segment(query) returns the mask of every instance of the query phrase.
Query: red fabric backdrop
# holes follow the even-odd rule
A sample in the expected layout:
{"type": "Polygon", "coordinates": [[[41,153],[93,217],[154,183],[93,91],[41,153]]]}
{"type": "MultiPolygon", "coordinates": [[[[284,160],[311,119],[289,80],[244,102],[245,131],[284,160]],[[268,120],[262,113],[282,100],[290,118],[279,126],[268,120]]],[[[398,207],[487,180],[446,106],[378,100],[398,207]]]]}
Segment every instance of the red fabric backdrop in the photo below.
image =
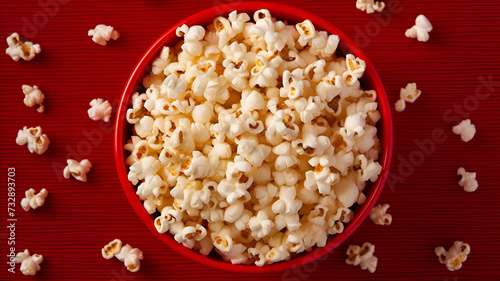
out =
{"type": "Polygon", "coordinates": [[[9,167],[16,167],[15,252],[27,249],[45,256],[41,271],[34,278],[50,280],[144,280],[149,279],[188,280],[347,280],[500,280],[500,241],[499,142],[500,64],[500,5],[494,1],[424,1],[385,0],[394,7],[381,15],[368,15],[355,8],[355,1],[280,1],[315,13],[336,25],[359,44],[377,69],[392,104],[398,99],[399,89],[409,82],[416,82],[423,95],[403,113],[394,112],[394,147],[391,181],[386,185],[379,202],[389,204],[394,224],[380,227],[367,219],[354,235],[324,260],[290,272],[269,274],[265,276],[241,275],[212,269],[195,263],[174,252],[154,237],[138,218],[123,193],[114,165],[112,130],[87,118],[88,103],[97,96],[117,103],[130,72],[149,45],[169,27],[193,13],[228,1],[61,1],[42,9],[46,1],[20,0],[0,3],[0,37],[5,38],[15,31],[41,45],[43,52],[30,62],[14,62],[6,55],[0,55],[1,127],[0,213],[0,280],[32,279],[22,275],[16,265],[16,274],[8,273],[9,235],[7,217],[7,176],[9,167]],[[144,251],[145,258],[138,273],[129,273],[117,259],[103,260],[100,248],[115,237],[144,251]],[[377,271],[373,274],[345,264],[345,250],[349,244],[362,244],[367,240],[376,246],[375,254],[379,259],[377,271]],[[463,240],[471,245],[471,253],[460,271],[450,272],[438,262],[434,252],[436,246],[450,247],[454,240],[463,240]],[[51,145],[44,155],[34,155],[14,143],[17,131],[24,126],[38,126],[50,137],[51,145]],[[60,167],[68,157],[89,158],[94,164],[87,183],[61,179],[60,167]],[[405,30],[413,25],[415,16],[424,13],[434,25],[429,43],[422,43],[404,37],[405,30]],[[87,30],[101,23],[113,25],[123,36],[106,47],[97,46],[87,35],[87,30]],[[23,105],[22,84],[38,85],[46,95],[46,112],[41,114],[23,105]],[[27,213],[18,206],[28,188],[50,190],[45,207],[27,213]],[[466,193],[457,184],[456,170],[460,166],[478,173],[479,189],[474,193],[466,193]],[[478,131],[472,142],[465,143],[451,132],[451,127],[461,118],[471,118],[478,131]],[[444,130],[447,140],[427,147],[423,155],[417,143],[432,138],[432,131],[444,130]]]}

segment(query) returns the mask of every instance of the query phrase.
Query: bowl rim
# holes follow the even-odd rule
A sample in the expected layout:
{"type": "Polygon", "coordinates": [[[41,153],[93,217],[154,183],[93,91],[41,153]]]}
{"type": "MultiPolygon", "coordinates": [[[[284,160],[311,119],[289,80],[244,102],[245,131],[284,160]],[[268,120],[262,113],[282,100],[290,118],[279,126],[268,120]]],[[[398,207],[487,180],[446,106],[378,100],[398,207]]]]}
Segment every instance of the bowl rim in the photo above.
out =
{"type": "Polygon", "coordinates": [[[214,268],[243,273],[267,273],[283,271],[295,268],[316,260],[330,252],[351,236],[366,218],[375,204],[381,193],[389,172],[393,146],[393,130],[391,113],[388,99],[381,80],[370,61],[357,45],[346,35],[336,27],[324,19],[311,13],[289,5],[266,2],[242,2],[221,5],[203,10],[182,20],[168,29],[149,47],[134,68],[124,88],[117,110],[115,123],[114,146],[115,161],[121,185],[131,205],[141,220],[153,233],[157,237],[171,248],[185,256],[195,261],[214,268]],[[136,188],[128,181],[125,160],[125,152],[123,148],[126,142],[125,135],[125,128],[128,124],[125,117],[131,95],[139,88],[138,83],[142,84],[143,77],[151,68],[152,61],[160,52],[163,46],[174,43],[178,39],[175,34],[176,28],[184,24],[189,26],[210,20],[220,15],[225,15],[234,10],[241,12],[252,12],[261,9],[266,9],[279,19],[286,20],[293,18],[292,22],[297,22],[309,19],[318,30],[324,30],[331,34],[339,35],[340,41],[339,48],[343,48],[344,55],[350,53],[364,60],[366,64],[365,75],[364,79],[373,82],[372,88],[377,92],[378,109],[382,117],[378,124],[382,124],[382,130],[378,130],[382,152],[378,161],[382,166],[382,170],[377,181],[370,185],[370,192],[365,203],[361,207],[351,222],[349,222],[342,233],[331,236],[324,247],[315,247],[313,251],[302,254],[289,260],[260,267],[253,265],[234,265],[228,262],[211,259],[183,246],[175,241],[171,235],[159,233],[154,226],[154,220],[144,208],[136,193],[136,188]]]}

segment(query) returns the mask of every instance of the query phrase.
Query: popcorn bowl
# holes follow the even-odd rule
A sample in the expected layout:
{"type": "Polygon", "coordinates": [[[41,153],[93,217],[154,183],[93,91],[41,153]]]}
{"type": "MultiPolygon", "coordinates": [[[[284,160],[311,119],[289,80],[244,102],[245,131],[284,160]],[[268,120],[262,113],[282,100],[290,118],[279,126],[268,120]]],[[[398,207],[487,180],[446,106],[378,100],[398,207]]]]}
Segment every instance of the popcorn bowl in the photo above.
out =
{"type": "Polygon", "coordinates": [[[264,273],[284,271],[312,262],[325,255],[337,247],[355,231],[369,214],[381,193],[388,175],[392,151],[393,132],[390,108],[384,88],[380,79],[372,64],[351,39],[329,22],[315,15],[297,8],[286,5],[267,2],[246,2],[228,4],[211,8],[200,12],[185,19],[170,28],[152,44],[136,65],[124,89],[118,108],[115,126],[114,145],[116,166],[121,183],[127,197],[137,214],[150,230],[162,241],[179,253],[197,262],[220,269],[238,272],[257,273],[264,273]],[[259,267],[255,265],[235,265],[225,261],[213,251],[209,256],[204,256],[196,251],[187,248],[175,241],[172,235],[166,233],[162,234],[157,231],[154,225],[154,217],[147,212],[136,194],[136,187],[127,179],[128,169],[124,161],[128,153],[123,148],[132,133],[132,126],[126,121],[126,112],[130,104],[131,96],[137,91],[143,91],[142,82],[143,77],[150,71],[152,62],[159,54],[164,46],[172,46],[181,39],[175,35],[177,27],[185,24],[189,26],[196,25],[206,26],[211,23],[214,18],[220,15],[227,16],[231,11],[246,12],[250,14],[259,9],[267,9],[275,18],[294,24],[308,19],[313,23],[317,30],[324,30],[331,34],[339,35],[340,43],[336,54],[345,56],[348,52],[364,60],[366,64],[366,70],[361,82],[364,89],[374,89],[377,93],[378,110],[381,114],[381,119],[377,125],[381,148],[379,159],[382,169],[377,181],[369,184],[365,190],[367,201],[362,205],[353,206],[354,218],[346,226],[342,233],[330,236],[325,247],[316,247],[310,252],[305,252],[293,257],[289,260],[259,267]]]}

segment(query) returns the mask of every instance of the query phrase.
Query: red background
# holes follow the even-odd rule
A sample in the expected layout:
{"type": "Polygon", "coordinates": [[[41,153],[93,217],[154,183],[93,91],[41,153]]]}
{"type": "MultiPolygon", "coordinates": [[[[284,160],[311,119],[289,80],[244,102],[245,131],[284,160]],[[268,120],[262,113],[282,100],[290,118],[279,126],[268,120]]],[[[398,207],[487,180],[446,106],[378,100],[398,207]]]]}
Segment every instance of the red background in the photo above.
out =
{"type": "Polygon", "coordinates": [[[59,3],[51,15],[47,15],[36,0],[0,3],[0,37],[5,38],[15,31],[41,45],[43,52],[30,62],[14,62],[6,55],[0,55],[1,126],[0,215],[0,280],[33,279],[22,275],[17,264],[15,274],[8,273],[7,256],[7,167],[16,167],[16,252],[26,249],[44,256],[42,269],[34,279],[57,280],[136,280],[157,279],[180,280],[306,280],[347,280],[500,280],[500,234],[499,148],[500,98],[497,93],[500,86],[499,54],[500,42],[500,5],[492,1],[390,1],[398,8],[384,13],[385,17],[365,14],[355,8],[355,1],[276,1],[296,6],[318,15],[333,23],[358,43],[377,69],[392,104],[399,98],[399,89],[409,82],[416,82],[423,95],[402,113],[393,111],[394,129],[394,150],[391,171],[393,184],[387,184],[378,202],[389,204],[394,223],[389,226],[379,226],[367,219],[351,237],[325,259],[291,272],[268,274],[264,276],[241,275],[205,267],[180,256],[153,236],[131,208],[120,186],[114,163],[112,129],[89,119],[86,112],[92,99],[100,97],[117,103],[130,72],[151,43],[169,27],[191,14],[229,1],[95,1],[59,3]],[[118,260],[104,260],[99,252],[102,246],[116,237],[144,251],[145,258],[138,273],[129,273],[118,260]],[[345,250],[349,244],[361,244],[367,240],[376,246],[375,254],[379,259],[377,271],[373,274],[345,264],[345,250]],[[434,252],[436,246],[450,247],[456,239],[471,244],[471,253],[460,271],[450,272],[438,262],[434,252]],[[52,142],[44,155],[34,155],[14,142],[19,128],[41,126],[52,142]],[[64,165],[67,157],[89,159],[93,165],[87,184],[61,178],[61,171],[53,168],[64,165]],[[465,143],[450,131],[457,113],[444,114],[455,106],[461,107],[463,117],[470,118],[477,128],[477,134],[471,142],[465,143]],[[424,13],[434,26],[429,43],[422,43],[404,36],[405,30],[413,25],[415,16],[424,13]],[[119,40],[102,47],[92,42],[86,31],[101,23],[112,25],[122,34],[119,40]],[[28,188],[48,188],[49,194],[45,207],[26,213],[19,204],[28,188]],[[23,105],[22,84],[38,85],[46,96],[44,114],[23,105]],[[466,193],[457,183],[456,169],[461,166],[478,173],[479,189],[473,193],[466,193]],[[443,129],[447,139],[428,152],[424,159],[418,159],[420,149],[414,141],[430,139],[434,129],[443,129]],[[490,85],[491,93],[481,85],[480,77],[498,83],[490,85]],[[23,29],[26,24],[27,19],[38,31],[23,29]],[[475,93],[478,86],[483,98],[476,98],[475,93]]]}

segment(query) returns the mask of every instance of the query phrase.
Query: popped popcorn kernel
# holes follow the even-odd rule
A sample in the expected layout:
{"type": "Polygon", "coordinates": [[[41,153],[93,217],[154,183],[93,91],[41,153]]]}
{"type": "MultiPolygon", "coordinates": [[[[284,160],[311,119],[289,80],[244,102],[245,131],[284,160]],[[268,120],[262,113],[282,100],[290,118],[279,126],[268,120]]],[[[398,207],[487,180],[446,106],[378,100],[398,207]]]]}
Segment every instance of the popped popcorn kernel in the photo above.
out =
{"type": "Polygon", "coordinates": [[[119,239],[114,239],[114,240],[110,242],[101,249],[101,251],[103,258],[108,259],[109,259],[113,258],[116,254],[120,253],[122,246],[122,241],[119,239]]]}
{"type": "Polygon", "coordinates": [[[107,44],[111,39],[116,40],[120,37],[120,34],[111,26],[102,24],[98,24],[94,29],[90,29],[88,32],[88,36],[92,36],[92,40],[96,43],[103,46],[106,46],[107,44]]]}
{"type": "Polygon", "coordinates": [[[408,102],[412,103],[421,95],[421,91],[417,89],[417,87],[416,83],[408,83],[406,87],[405,88],[401,88],[400,95],[400,99],[396,102],[395,107],[396,111],[401,112],[406,108],[406,102],[408,102]]]}
{"type": "MultiPolygon", "coordinates": [[[[361,88],[361,80],[366,69],[366,62],[351,54],[337,58],[338,36],[315,28],[312,22],[308,20],[292,25],[273,17],[268,10],[262,9],[251,15],[235,12],[215,17],[207,27],[182,25],[175,30],[180,43],[164,47],[152,63],[151,72],[142,80],[145,90],[133,94],[126,118],[131,125],[132,136],[123,148],[130,153],[125,161],[129,168],[128,177],[148,213],[155,217],[154,224],[157,231],[172,236],[179,243],[204,255],[216,251],[223,260],[236,264],[253,264],[261,266],[290,259],[302,252],[325,246],[330,235],[340,234],[355,215],[350,208],[355,204],[363,204],[367,198],[363,191],[367,183],[376,181],[383,167],[377,162],[380,149],[376,125],[381,117],[377,109],[377,92],[361,88]]],[[[362,264],[374,269],[373,258],[362,264]]]]}
{"type": "Polygon", "coordinates": [[[390,214],[386,213],[388,208],[391,206],[388,204],[378,204],[378,205],[374,207],[371,211],[369,215],[371,220],[376,224],[381,225],[390,225],[392,222],[392,217],[390,214]]]}
{"type": "Polygon", "coordinates": [[[409,29],[405,31],[405,36],[409,38],[417,38],[418,41],[423,42],[427,42],[429,39],[429,33],[432,31],[433,27],[429,20],[422,14],[418,16],[417,17],[415,21],[415,25],[409,29]]]}
{"type": "Polygon", "coordinates": [[[95,121],[102,120],[105,122],[109,122],[110,120],[111,115],[112,111],[112,108],[110,104],[107,100],[105,101],[100,98],[96,98],[98,99],[93,99],[90,103],[91,108],[88,110],[88,114],[89,118],[95,121]]]}
{"type": "Polygon", "coordinates": [[[28,128],[25,125],[22,130],[19,130],[16,139],[16,143],[21,146],[26,144],[28,149],[30,153],[43,154],[48,148],[50,141],[46,134],[42,134],[42,129],[40,126],[28,128]]]}
{"type": "Polygon", "coordinates": [[[28,41],[25,42],[21,41],[18,33],[14,31],[6,40],[9,47],[6,49],[6,53],[15,61],[17,61],[21,58],[26,61],[32,60],[35,56],[41,52],[41,48],[39,44],[34,44],[28,41]]]}
{"type": "Polygon", "coordinates": [[[43,103],[45,97],[43,93],[39,90],[38,86],[35,85],[32,87],[28,85],[22,85],[22,89],[25,96],[24,100],[24,104],[29,107],[33,107],[34,105],[38,105],[37,112],[42,113],[44,112],[44,108],[43,103]]]}
{"type": "Polygon", "coordinates": [[[347,250],[346,253],[348,257],[346,260],[347,264],[356,266],[360,265],[361,269],[366,270],[372,273],[376,272],[375,271],[377,266],[378,258],[373,255],[376,247],[368,242],[365,242],[361,247],[357,245],[350,245],[347,250]]]}
{"type": "Polygon", "coordinates": [[[143,260],[143,253],[140,249],[136,248],[132,248],[129,244],[124,245],[126,246],[121,247],[120,252],[114,256],[120,261],[124,262],[125,267],[131,272],[135,272],[139,271],[140,267],[140,261],[143,260]]]}
{"type": "Polygon", "coordinates": [[[356,4],[356,8],[362,11],[366,11],[367,14],[371,14],[375,12],[383,12],[381,11],[385,8],[385,4],[386,3],[377,1],[371,0],[357,0],[356,4]]]}
{"type": "Polygon", "coordinates": [[[461,178],[458,183],[462,187],[463,187],[466,192],[473,192],[479,187],[478,183],[476,179],[476,172],[468,172],[462,167],[460,167],[457,171],[457,175],[462,177],[461,178]]]}
{"type": "Polygon", "coordinates": [[[469,142],[474,136],[476,132],[476,129],[474,124],[472,124],[470,119],[467,119],[462,121],[457,125],[453,127],[453,133],[460,136],[463,142],[469,142]]]}
{"type": "Polygon", "coordinates": [[[461,241],[455,241],[447,252],[444,247],[435,247],[435,253],[438,257],[439,262],[446,265],[447,269],[450,271],[455,271],[461,269],[462,263],[466,261],[467,257],[470,252],[470,245],[461,241]]]}
{"type": "Polygon", "coordinates": [[[67,159],[67,165],[64,170],[63,172],[63,176],[67,179],[68,179],[72,176],[73,177],[79,181],[86,182],[87,180],[87,174],[90,170],[92,166],[90,161],[86,159],[83,160],[79,162],[75,160],[71,159],[67,159]]]}
{"type": "Polygon", "coordinates": [[[35,189],[31,188],[25,192],[25,196],[26,197],[21,200],[21,204],[22,208],[26,211],[28,211],[31,209],[36,209],[39,207],[43,206],[45,202],[45,200],[48,194],[48,191],[44,188],[39,192],[35,195],[35,189]]]}
{"type": "Polygon", "coordinates": [[[24,275],[28,275],[33,276],[41,269],[40,265],[43,261],[43,256],[38,254],[36,254],[30,255],[29,251],[25,248],[24,252],[20,252],[16,255],[15,259],[15,263],[17,264],[21,263],[20,270],[24,275]]]}

